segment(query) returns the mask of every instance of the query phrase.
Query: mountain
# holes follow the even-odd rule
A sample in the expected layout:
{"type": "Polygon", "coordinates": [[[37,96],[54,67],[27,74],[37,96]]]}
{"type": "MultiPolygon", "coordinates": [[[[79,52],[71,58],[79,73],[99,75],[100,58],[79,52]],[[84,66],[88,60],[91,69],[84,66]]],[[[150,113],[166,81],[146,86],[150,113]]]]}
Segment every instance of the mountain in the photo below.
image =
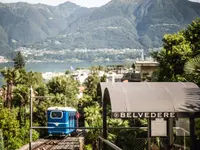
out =
{"type": "Polygon", "coordinates": [[[162,43],[162,38],[165,33],[173,33],[179,30],[184,28],[196,18],[200,16],[200,4],[192,2],[185,0],[113,0],[105,5],[101,7],[93,9],[91,12],[76,20],[69,26],[59,34],[53,38],[49,38],[43,42],[34,45],[34,48],[56,49],[69,48],[73,49],[76,48],[88,48],[92,49],[99,48],[143,48],[148,49],[146,48],[160,47],[162,43]]]}
{"type": "Polygon", "coordinates": [[[88,8],[83,8],[79,6],[69,2],[59,5],[55,7],[42,4],[38,4],[32,5],[33,4],[24,3],[18,2],[20,3],[14,3],[6,4],[0,3],[0,50],[1,54],[7,54],[11,52],[11,50],[24,45],[30,44],[34,44],[35,42],[39,42],[48,38],[53,37],[60,33],[61,31],[65,29],[67,25],[71,23],[70,21],[76,20],[76,17],[80,17],[82,15],[79,13],[87,13],[88,8]],[[71,16],[73,13],[73,17],[71,16]]]}
{"type": "Polygon", "coordinates": [[[165,33],[173,33],[184,28],[196,18],[200,16],[200,3],[197,3],[186,0],[113,0],[105,5],[97,8],[85,8],[69,2],[56,6],[51,6],[40,4],[33,5],[26,3],[0,4],[0,52],[9,52],[18,47],[26,45],[26,46],[39,49],[43,48],[47,49],[88,48],[92,49],[101,48],[145,48],[160,47],[162,38],[165,33]]]}

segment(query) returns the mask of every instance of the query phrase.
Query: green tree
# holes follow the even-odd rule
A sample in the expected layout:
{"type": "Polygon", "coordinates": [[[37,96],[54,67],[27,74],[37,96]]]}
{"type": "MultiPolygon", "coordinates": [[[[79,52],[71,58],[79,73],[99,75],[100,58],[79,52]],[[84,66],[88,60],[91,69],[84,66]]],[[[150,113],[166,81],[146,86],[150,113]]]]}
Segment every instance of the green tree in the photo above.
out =
{"type": "Polygon", "coordinates": [[[77,81],[70,77],[62,76],[58,76],[60,77],[55,77],[50,80],[47,84],[47,86],[50,94],[51,93],[55,95],[58,94],[62,94],[68,99],[72,101],[76,101],[77,99],[78,91],[78,87],[79,85],[77,81]]]}
{"type": "Polygon", "coordinates": [[[19,123],[17,119],[17,109],[14,109],[10,110],[6,108],[0,110],[0,127],[3,131],[4,140],[5,148],[10,149],[18,149],[21,145],[22,147],[22,139],[19,138],[21,133],[20,132],[19,123]]]}
{"type": "Polygon", "coordinates": [[[100,78],[100,82],[106,82],[107,76],[105,74],[100,78]]]}
{"type": "MultiPolygon", "coordinates": [[[[23,127],[21,128],[20,129],[20,133],[19,140],[20,138],[23,142],[23,145],[27,144],[28,142],[29,144],[29,130],[30,126],[29,123],[29,119],[27,119],[23,127]]],[[[34,141],[38,140],[39,136],[39,134],[36,130],[32,130],[32,140],[34,141]]],[[[22,146],[21,144],[20,148],[22,146]]]]}
{"type": "Polygon", "coordinates": [[[161,52],[154,52],[152,55],[154,59],[158,61],[160,65],[158,69],[154,75],[158,75],[152,79],[159,81],[187,81],[185,80],[190,81],[190,78],[188,73],[185,78],[184,71],[184,66],[187,61],[195,57],[196,56],[200,55],[200,26],[200,19],[198,18],[195,20],[190,24],[188,26],[185,30],[179,32],[174,34],[166,34],[163,39],[163,48],[161,52]]]}
{"type": "Polygon", "coordinates": [[[17,69],[21,69],[25,67],[25,61],[23,56],[21,52],[20,51],[18,52],[17,53],[14,59],[13,58],[14,62],[14,68],[17,69]]]}
{"type": "Polygon", "coordinates": [[[183,75],[184,73],[184,66],[185,62],[189,59],[192,53],[192,50],[190,46],[190,42],[186,41],[183,32],[177,32],[179,33],[171,34],[166,34],[163,39],[163,49],[159,52],[155,52],[152,54],[153,58],[159,62],[159,70],[157,71],[158,77],[158,81],[178,81],[179,78],[178,77],[183,75]]]}
{"type": "Polygon", "coordinates": [[[184,31],[184,35],[186,38],[186,40],[190,42],[190,46],[192,50],[193,54],[193,58],[194,57],[198,55],[200,55],[200,18],[195,19],[197,20],[192,21],[192,23],[188,25],[188,26],[184,31]]]}
{"type": "MultiPolygon", "coordinates": [[[[102,127],[102,116],[100,112],[101,112],[102,108],[100,108],[98,103],[95,103],[93,106],[87,107],[84,108],[85,116],[85,126],[88,127],[102,127]]],[[[88,141],[86,142],[92,143],[93,148],[97,148],[97,143],[98,137],[100,134],[100,130],[88,130],[87,137],[86,137],[88,141]]]]}
{"type": "Polygon", "coordinates": [[[131,69],[132,67],[135,71],[135,64],[134,62],[131,66],[131,69]]]}
{"type": "Polygon", "coordinates": [[[31,87],[29,86],[36,87],[42,83],[43,83],[43,80],[42,73],[38,72],[34,72],[30,71],[29,73],[28,71],[26,78],[25,77],[27,86],[28,86],[31,87]]]}
{"type": "MultiPolygon", "coordinates": [[[[91,103],[91,98],[90,98],[87,96],[90,105],[86,107],[84,107],[85,125],[87,127],[101,127],[103,126],[102,115],[102,107],[100,107],[99,103],[93,101],[93,103],[91,103]]],[[[86,140],[87,141],[86,144],[92,144],[93,149],[96,149],[97,147],[97,143],[98,137],[100,134],[100,130],[96,130],[92,129],[87,131],[86,140]]],[[[127,130],[126,130],[113,129],[108,131],[108,139],[114,143],[118,142],[118,140],[116,140],[120,138],[126,133],[127,135],[127,130]]],[[[127,120],[115,119],[108,117],[107,119],[107,123],[109,127],[129,127],[129,123],[127,120]]],[[[87,103],[86,99],[85,102],[87,103]]],[[[84,106],[86,106],[85,104],[84,106]]],[[[122,142],[121,143],[122,145],[122,142]]]]}
{"type": "Polygon", "coordinates": [[[12,103],[11,100],[12,102],[12,97],[13,87],[16,83],[19,79],[20,81],[20,76],[19,71],[12,68],[6,68],[2,70],[1,71],[2,76],[3,74],[4,79],[6,82],[6,95],[5,106],[6,106],[10,108],[11,108],[12,103]]]}
{"type": "Polygon", "coordinates": [[[26,122],[27,114],[26,110],[28,109],[29,99],[30,95],[29,97],[29,87],[26,85],[18,84],[18,85],[14,87],[13,94],[13,98],[12,102],[15,107],[19,107],[19,112],[18,116],[19,115],[18,119],[20,124],[20,128],[23,128],[21,127],[25,126],[26,122]]]}
{"type": "Polygon", "coordinates": [[[88,77],[85,81],[84,86],[85,84],[86,88],[84,92],[85,94],[89,95],[95,100],[97,100],[97,91],[96,91],[98,83],[100,82],[100,77],[99,79],[98,72],[93,70],[92,70],[88,77]]]}
{"type": "Polygon", "coordinates": [[[71,74],[71,71],[70,70],[66,70],[65,73],[67,75],[71,74]]]}
{"type": "MultiPolygon", "coordinates": [[[[28,143],[29,139],[29,121],[27,120],[26,124],[21,128],[19,127],[18,112],[19,112],[18,109],[14,108],[10,110],[11,109],[5,108],[1,109],[0,110],[0,130],[1,128],[3,132],[3,136],[5,149],[14,150],[14,149],[18,149],[23,145],[28,143]]],[[[38,139],[39,135],[34,129],[33,131],[33,140],[34,140],[38,139]]]]}

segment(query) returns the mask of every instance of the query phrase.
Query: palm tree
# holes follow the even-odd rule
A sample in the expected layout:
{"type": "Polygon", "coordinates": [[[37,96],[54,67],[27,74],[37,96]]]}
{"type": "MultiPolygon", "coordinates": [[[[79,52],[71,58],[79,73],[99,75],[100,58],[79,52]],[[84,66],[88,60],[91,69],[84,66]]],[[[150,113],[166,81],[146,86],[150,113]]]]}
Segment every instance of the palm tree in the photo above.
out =
{"type": "Polygon", "coordinates": [[[191,59],[187,62],[186,63],[184,67],[184,70],[185,72],[189,77],[192,81],[198,84],[200,83],[200,56],[196,56],[196,57],[191,59]]]}
{"type": "Polygon", "coordinates": [[[194,58],[189,60],[185,65],[185,72],[191,74],[200,75],[200,56],[198,56],[194,58]]]}
{"type": "Polygon", "coordinates": [[[11,103],[12,99],[12,95],[13,87],[18,80],[19,80],[20,76],[19,71],[14,69],[15,68],[6,68],[0,71],[3,76],[4,76],[4,80],[6,81],[6,105],[8,108],[11,108],[12,102],[11,103]]]}

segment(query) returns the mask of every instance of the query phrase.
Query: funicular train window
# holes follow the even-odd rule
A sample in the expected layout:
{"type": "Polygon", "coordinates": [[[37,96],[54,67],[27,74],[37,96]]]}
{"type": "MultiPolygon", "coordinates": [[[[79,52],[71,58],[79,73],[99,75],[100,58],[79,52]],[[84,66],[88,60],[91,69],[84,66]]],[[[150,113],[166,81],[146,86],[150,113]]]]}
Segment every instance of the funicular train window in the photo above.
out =
{"type": "Polygon", "coordinates": [[[72,115],[74,114],[70,113],[69,114],[69,126],[72,127],[72,115]]]}
{"type": "Polygon", "coordinates": [[[50,117],[53,119],[61,119],[63,116],[63,112],[61,111],[51,111],[50,117]]]}
{"type": "Polygon", "coordinates": [[[73,113],[69,113],[69,126],[72,127],[74,126],[74,120],[75,114],[73,113]]]}

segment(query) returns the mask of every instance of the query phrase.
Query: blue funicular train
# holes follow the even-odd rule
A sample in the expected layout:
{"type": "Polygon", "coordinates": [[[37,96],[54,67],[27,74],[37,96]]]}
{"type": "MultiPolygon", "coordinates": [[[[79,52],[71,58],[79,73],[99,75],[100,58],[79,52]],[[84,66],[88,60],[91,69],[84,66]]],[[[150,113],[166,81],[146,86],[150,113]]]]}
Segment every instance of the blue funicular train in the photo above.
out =
{"type": "Polygon", "coordinates": [[[76,129],[71,129],[63,128],[64,127],[77,127],[77,117],[76,119],[77,110],[75,108],[67,107],[50,107],[47,109],[47,113],[48,127],[55,127],[53,128],[48,128],[48,132],[49,136],[64,136],[69,135],[76,131],[76,129]],[[58,128],[61,127],[63,127],[62,128],[58,128]]]}

